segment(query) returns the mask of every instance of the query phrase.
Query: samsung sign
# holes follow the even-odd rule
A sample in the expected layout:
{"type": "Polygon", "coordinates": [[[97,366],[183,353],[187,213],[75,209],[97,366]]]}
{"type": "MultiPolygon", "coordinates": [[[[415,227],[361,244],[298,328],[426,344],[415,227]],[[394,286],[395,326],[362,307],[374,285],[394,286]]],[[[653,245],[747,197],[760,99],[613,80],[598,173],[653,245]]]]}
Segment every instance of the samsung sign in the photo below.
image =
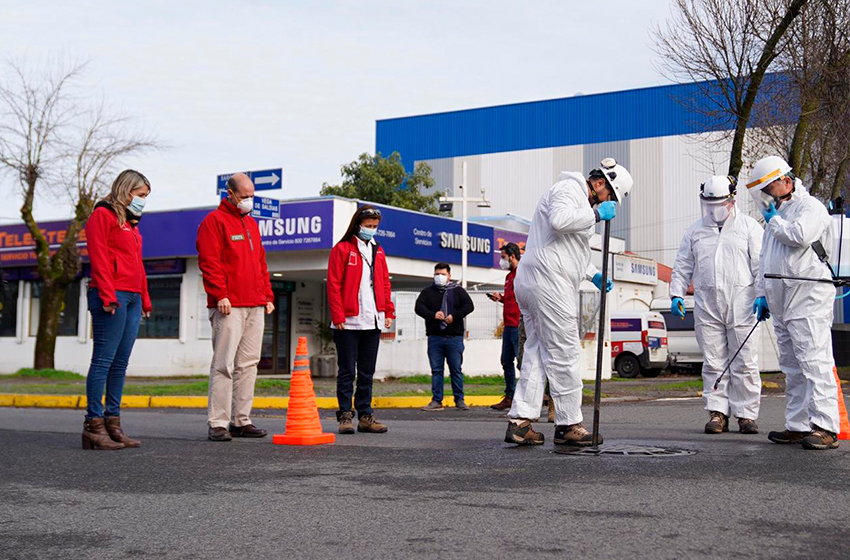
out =
{"type": "MultiPolygon", "coordinates": [[[[453,264],[460,264],[462,259],[462,223],[456,220],[383,206],[379,206],[382,216],[377,236],[387,255],[435,262],[445,262],[453,264]]],[[[494,231],[492,227],[469,223],[467,232],[468,262],[470,266],[489,268],[494,267],[494,231]]]]}
{"type": "MultiPolygon", "coordinates": [[[[491,240],[486,238],[467,236],[467,251],[475,253],[490,253],[491,249],[491,240]]],[[[440,232],[440,247],[448,249],[453,249],[462,250],[462,234],[454,234],[446,232],[440,232]]]]}
{"type": "Polygon", "coordinates": [[[653,285],[657,285],[657,263],[653,260],[630,255],[613,254],[613,277],[615,280],[642,284],[653,285]]]}

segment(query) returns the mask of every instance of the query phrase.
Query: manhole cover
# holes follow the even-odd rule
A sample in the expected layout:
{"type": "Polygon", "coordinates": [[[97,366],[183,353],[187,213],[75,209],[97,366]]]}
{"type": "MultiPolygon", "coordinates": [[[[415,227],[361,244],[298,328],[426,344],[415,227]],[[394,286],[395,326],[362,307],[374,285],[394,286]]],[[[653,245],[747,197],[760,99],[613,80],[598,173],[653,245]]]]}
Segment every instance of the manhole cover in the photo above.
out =
{"type": "Polygon", "coordinates": [[[603,455],[630,456],[639,457],[664,457],[693,455],[697,451],[690,450],[649,446],[633,445],[618,445],[604,445],[598,448],[589,447],[581,448],[576,448],[566,447],[553,450],[557,454],[598,456],[603,455]]]}

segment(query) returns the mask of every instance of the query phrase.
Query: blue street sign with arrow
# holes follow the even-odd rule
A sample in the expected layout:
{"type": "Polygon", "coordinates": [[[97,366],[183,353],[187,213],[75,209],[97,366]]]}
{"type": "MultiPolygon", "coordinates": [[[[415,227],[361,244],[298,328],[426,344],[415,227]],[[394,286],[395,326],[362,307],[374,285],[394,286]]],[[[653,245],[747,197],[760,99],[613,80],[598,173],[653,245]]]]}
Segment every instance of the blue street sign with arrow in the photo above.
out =
{"type": "MultiPolygon", "coordinates": [[[[273,190],[280,189],[284,186],[282,182],[283,176],[283,171],[281,167],[275,169],[271,169],[256,171],[250,171],[244,172],[251,180],[255,186],[255,190],[273,190]]],[[[227,189],[226,182],[234,173],[230,173],[217,176],[217,193],[226,192],[227,189]]]]}

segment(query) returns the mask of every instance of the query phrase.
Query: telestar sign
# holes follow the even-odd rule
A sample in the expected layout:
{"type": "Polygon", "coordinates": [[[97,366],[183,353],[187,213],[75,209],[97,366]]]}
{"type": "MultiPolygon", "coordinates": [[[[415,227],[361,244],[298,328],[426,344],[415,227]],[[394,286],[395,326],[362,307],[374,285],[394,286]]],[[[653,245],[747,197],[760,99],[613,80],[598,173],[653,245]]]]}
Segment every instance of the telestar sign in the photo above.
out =
{"type": "MultiPolygon", "coordinates": [[[[283,168],[276,168],[264,170],[244,172],[254,184],[256,190],[273,190],[282,188],[283,168]]],[[[226,181],[236,173],[217,175],[217,193],[227,192],[226,181]]]]}

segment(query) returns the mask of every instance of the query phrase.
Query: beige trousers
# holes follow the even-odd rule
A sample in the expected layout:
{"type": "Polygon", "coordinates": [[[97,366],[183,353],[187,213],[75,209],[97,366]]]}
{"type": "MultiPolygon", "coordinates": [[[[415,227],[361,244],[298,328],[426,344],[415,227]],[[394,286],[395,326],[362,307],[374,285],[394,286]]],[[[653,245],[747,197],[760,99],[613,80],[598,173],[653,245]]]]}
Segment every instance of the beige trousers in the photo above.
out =
{"type": "Polygon", "coordinates": [[[209,310],[212,332],[213,356],[210,371],[208,407],[208,423],[210,427],[220,427],[227,428],[231,423],[235,426],[243,426],[251,424],[250,415],[254,394],[254,389],[261,349],[264,326],[264,307],[238,308],[234,307],[229,315],[223,315],[216,309],[209,310]]]}

